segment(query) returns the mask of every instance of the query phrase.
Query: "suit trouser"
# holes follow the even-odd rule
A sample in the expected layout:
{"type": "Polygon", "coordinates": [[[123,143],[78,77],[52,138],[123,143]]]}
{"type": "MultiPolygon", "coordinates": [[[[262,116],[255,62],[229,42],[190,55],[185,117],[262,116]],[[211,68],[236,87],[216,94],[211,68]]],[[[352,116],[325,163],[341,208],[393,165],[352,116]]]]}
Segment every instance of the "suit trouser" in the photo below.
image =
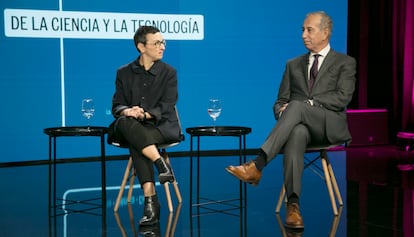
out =
{"type": "Polygon", "coordinates": [[[165,139],[163,137],[157,128],[150,124],[146,124],[137,120],[133,118],[120,118],[117,124],[116,128],[129,144],[129,150],[132,157],[136,174],[141,186],[147,182],[155,182],[154,173],[154,169],[153,162],[142,154],[142,149],[150,145],[158,144],[163,143],[165,139]]]}
{"type": "Polygon", "coordinates": [[[304,154],[308,144],[324,144],[328,143],[326,135],[325,122],[325,109],[310,105],[301,101],[291,101],[268,136],[261,148],[267,155],[267,163],[274,159],[277,154],[283,149],[284,157],[284,181],[288,198],[294,193],[299,197],[301,189],[301,186],[304,163],[304,154]]]}

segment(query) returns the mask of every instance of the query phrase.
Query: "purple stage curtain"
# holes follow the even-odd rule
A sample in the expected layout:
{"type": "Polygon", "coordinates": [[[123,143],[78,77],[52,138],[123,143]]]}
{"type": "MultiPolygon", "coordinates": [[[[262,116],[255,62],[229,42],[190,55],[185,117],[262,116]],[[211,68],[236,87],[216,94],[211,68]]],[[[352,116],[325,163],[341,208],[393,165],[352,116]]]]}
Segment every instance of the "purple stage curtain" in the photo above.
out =
{"type": "Polygon", "coordinates": [[[390,140],[394,139],[398,131],[407,131],[414,132],[414,17],[414,0],[348,0],[348,54],[356,58],[358,63],[357,80],[356,90],[350,108],[358,109],[377,108],[387,109],[389,113],[389,132],[390,140]]]}
{"type": "Polygon", "coordinates": [[[395,97],[394,101],[394,105],[402,104],[401,113],[401,129],[414,129],[414,82],[414,5],[413,0],[399,0],[393,2],[393,33],[393,71],[394,91],[398,91],[398,87],[402,87],[402,98],[395,97]]]}

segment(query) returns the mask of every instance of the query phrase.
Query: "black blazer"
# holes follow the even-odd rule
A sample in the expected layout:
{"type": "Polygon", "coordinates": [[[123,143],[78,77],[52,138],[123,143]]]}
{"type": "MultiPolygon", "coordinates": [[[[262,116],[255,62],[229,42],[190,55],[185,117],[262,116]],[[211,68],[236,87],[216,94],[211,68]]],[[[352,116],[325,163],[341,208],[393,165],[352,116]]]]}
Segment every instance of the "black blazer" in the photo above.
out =
{"type": "Polygon", "coordinates": [[[175,106],[178,98],[177,85],[177,74],[175,69],[162,61],[157,61],[148,72],[139,64],[139,59],[136,60],[118,69],[116,77],[116,89],[112,101],[112,111],[115,118],[119,117],[122,110],[137,105],[141,107],[155,118],[153,121],[149,122],[158,129],[167,141],[176,141],[180,139],[180,129],[175,106]]]}
{"type": "Polygon", "coordinates": [[[346,115],[346,109],[352,98],[355,87],[356,63],[355,59],[347,55],[336,52],[331,49],[324,60],[319,70],[312,91],[309,92],[307,80],[308,80],[308,64],[309,54],[305,54],[291,60],[287,63],[281,84],[279,90],[278,98],[273,107],[276,119],[277,119],[281,105],[290,101],[295,100],[303,101],[311,98],[314,102],[314,106],[318,106],[324,109],[326,116],[325,125],[328,139],[331,143],[350,142],[351,136],[348,129],[346,115]]]}

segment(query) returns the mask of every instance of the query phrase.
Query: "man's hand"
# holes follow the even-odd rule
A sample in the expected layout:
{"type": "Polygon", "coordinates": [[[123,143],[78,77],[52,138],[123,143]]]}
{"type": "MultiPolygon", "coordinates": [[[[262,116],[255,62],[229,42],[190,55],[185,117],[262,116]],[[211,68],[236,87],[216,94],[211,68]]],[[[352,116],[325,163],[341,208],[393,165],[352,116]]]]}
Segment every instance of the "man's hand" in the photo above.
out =
{"type": "Polygon", "coordinates": [[[280,109],[280,114],[282,112],[287,108],[288,104],[289,103],[286,103],[282,105],[280,109]]]}
{"type": "Polygon", "coordinates": [[[278,117],[279,119],[282,115],[282,114],[287,107],[288,105],[288,103],[283,104],[280,108],[278,117]]]}

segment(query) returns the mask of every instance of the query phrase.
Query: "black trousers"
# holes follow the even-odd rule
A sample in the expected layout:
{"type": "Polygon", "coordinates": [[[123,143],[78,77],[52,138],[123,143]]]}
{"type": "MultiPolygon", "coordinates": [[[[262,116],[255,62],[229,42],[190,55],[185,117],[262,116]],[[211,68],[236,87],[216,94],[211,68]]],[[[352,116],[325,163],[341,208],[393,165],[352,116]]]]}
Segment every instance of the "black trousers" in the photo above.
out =
{"type": "Polygon", "coordinates": [[[299,198],[301,189],[302,177],[304,166],[304,154],[308,144],[329,144],[326,134],[325,123],[325,112],[323,108],[312,106],[301,101],[291,101],[268,136],[261,148],[267,155],[267,164],[283,149],[284,157],[283,166],[284,164],[284,180],[286,191],[288,197],[295,193],[299,198]]]}
{"type": "Polygon", "coordinates": [[[160,132],[153,124],[149,123],[141,122],[133,118],[121,117],[118,122],[116,128],[118,133],[128,142],[129,146],[129,150],[133,160],[134,167],[136,171],[136,174],[141,185],[147,182],[155,182],[154,173],[154,167],[153,162],[142,154],[142,149],[150,145],[155,145],[160,144],[165,142],[164,138],[160,132]]]}

